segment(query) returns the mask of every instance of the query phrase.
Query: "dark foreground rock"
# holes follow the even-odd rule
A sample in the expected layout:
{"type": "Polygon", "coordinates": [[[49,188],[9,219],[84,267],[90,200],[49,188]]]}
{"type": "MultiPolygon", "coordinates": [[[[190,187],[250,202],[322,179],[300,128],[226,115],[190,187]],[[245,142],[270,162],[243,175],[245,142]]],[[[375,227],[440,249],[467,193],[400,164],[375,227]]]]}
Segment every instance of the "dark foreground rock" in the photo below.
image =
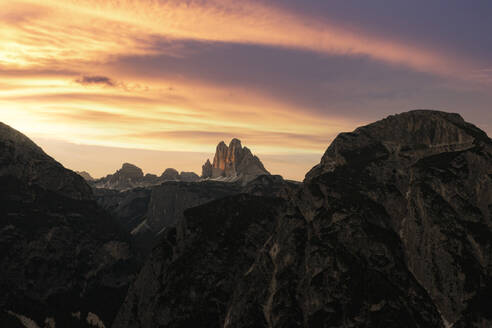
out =
{"type": "Polygon", "coordinates": [[[216,201],[187,211],[174,229],[167,229],[164,240],[152,253],[129,292],[112,327],[447,327],[488,327],[492,323],[487,301],[491,297],[492,188],[492,144],[487,135],[457,115],[433,111],[415,111],[395,116],[338,136],[322,158],[321,163],[310,171],[301,190],[276,198],[240,195],[216,201]]]}
{"type": "Polygon", "coordinates": [[[3,126],[0,136],[1,159],[0,168],[0,327],[20,327],[20,319],[33,321],[32,327],[90,327],[88,320],[110,326],[139,267],[130,244],[130,238],[108,214],[96,204],[90,188],[79,175],[62,167],[24,136],[10,128],[3,126]]]}

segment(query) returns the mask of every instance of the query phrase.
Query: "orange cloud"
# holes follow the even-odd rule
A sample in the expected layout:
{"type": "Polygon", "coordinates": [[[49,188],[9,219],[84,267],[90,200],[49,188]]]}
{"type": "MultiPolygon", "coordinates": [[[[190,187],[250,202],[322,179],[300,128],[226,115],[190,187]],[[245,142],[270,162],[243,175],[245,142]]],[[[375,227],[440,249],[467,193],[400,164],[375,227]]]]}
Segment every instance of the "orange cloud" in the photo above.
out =
{"type": "Polygon", "coordinates": [[[0,63],[21,67],[41,65],[59,66],[70,61],[72,66],[93,61],[104,61],[118,55],[149,54],[164,51],[177,56],[181,55],[181,49],[171,40],[183,39],[220,42],[231,42],[293,48],[330,54],[349,55],[366,55],[378,60],[405,65],[418,70],[434,72],[441,74],[455,74],[469,68],[467,64],[450,56],[399,41],[380,38],[363,32],[355,33],[330,23],[317,21],[270,5],[264,2],[251,1],[233,2],[225,0],[202,1],[154,0],[116,0],[110,1],[88,0],[25,0],[14,3],[2,0],[1,28],[0,33],[2,48],[0,52],[0,63]],[[170,40],[166,49],[152,47],[159,38],[170,40]],[[18,17],[22,17],[21,23],[15,22],[18,17]]]}
{"type": "Polygon", "coordinates": [[[262,151],[275,152],[322,152],[334,133],[352,126],[349,122],[335,118],[322,118],[305,113],[280,102],[244,89],[231,87],[225,90],[219,85],[215,86],[209,82],[187,81],[170,82],[176,89],[160,88],[159,82],[149,81],[147,92],[135,92],[107,86],[106,79],[96,78],[96,82],[88,86],[73,81],[73,77],[39,76],[35,79],[17,78],[0,78],[0,84],[4,83],[10,87],[0,90],[0,110],[3,120],[30,135],[66,140],[77,143],[162,150],[177,150],[200,151],[205,145],[213,147],[221,137],[228,139],[234,136],[241,137],[262,151]],[[232,104],[229,95],[231,91],[235,96],[232,104]],[[203,131],[210,131],[205,138],[203,131]]]}

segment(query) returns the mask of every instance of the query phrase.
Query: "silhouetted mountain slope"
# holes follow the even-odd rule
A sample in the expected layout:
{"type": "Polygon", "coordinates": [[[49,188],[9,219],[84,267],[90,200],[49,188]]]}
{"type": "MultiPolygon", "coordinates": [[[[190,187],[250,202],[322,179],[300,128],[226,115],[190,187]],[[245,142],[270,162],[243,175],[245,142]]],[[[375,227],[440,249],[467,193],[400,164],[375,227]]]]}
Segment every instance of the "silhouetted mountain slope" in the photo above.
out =
{"type": "Polygon", "coordinates": [[[112,327],[442,327],[454,324],[458,327],[487,327],[492,324],[487,306],[491,288],[492,196],[492,159],[491,140],[481,131],[457,115],[434,111],[415,111],[393,116],[338,136],[329,147],[318,166],[310,171],[300,192],[287,193],[284,199],[241,195],[223,199],[187,211],[175,229],[167,229],[164,240],[152,253],[129,292],[112,327]]]}
{"type": "Polygon", "coordinates": [[[44,325],[46,320],[56,323],[56,327],[87,327],[87,316],[100,319],[106,326],[110,325],[138,268],[131,248],[129,235],[122,231],[112,218],[93,201],[91,189],[79,175],[66,169],[45,154],[26,137],[2,124],[0,138],[1,153],[0,170],[0,297],[0,326],[7,327],[17,320],[16,315],[33,319],[39,327],[44,325]]]}
{"type": "Polygon", "coordinates": [[[92,193],[90,188],[81,176],[65,168],[50,157],[39,147],[28,138],[19,132],[0,122],[0,176],[11,176],[16,178],[28,185],[37,185],[47,190],[59,192],[65,196],[77,199],[92,199],[92,193]]]}

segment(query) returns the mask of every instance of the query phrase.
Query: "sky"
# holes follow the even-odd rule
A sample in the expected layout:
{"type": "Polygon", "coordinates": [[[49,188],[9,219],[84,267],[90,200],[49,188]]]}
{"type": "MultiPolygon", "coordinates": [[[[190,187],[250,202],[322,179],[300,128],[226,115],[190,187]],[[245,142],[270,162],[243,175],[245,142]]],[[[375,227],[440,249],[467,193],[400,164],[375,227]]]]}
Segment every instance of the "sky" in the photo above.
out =
{"type": "Polygon", "coordinates": [[[237,137],[259,157],[270,172],[301,181],[306,172],[317,163],[325,150],[336,135],[390,115],[414,109],[435,109],[458,113],[490,134],[492,129],[492,2],[488,0],[463,1],[459,0],[410,1],[368,0],[180,0],[0,0],[0,120],[32,138],[49,154],[70,169],[87,171],[97,178],[113,172],[124,162],[134,163],[146,172],[159,174],[168,167],[201,173],[201,165],[213,155],[217,143],[237,137]]]}

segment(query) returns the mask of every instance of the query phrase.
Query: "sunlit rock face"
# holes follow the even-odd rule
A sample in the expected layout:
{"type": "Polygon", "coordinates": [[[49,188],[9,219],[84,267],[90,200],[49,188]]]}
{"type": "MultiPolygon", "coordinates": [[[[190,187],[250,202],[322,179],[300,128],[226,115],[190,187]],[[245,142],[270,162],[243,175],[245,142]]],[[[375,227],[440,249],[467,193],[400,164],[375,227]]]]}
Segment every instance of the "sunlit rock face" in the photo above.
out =
{"type": "MultiPolygon", "coordinates": [[[[489,327],[492,321],[488,305],[492,286],[492,143],[486,134],[457,115],[434,111],[416,111],[393,116],[337,137],[330,146],[317,167],[313,168],[300,188],[274,197],[239,195],[229,197],[188,210],[174,228],[166,231],[159,246],[154,249],[128,294],[115,322],[114,327],[359,327],[489,327]]],[[[252,190],[262,190],[265,184],[261,183],[252,190]]]]}
{"type": "Polygon", "coordinates": [[[212,165],[208,159],[202,168],[202,178],[242,178],[243,181],[249,181],[260,175],[270,174],[264,167],[259,158],[253,155],[247,147],[242,147],[240,140],[233,138],[228,147],[224,142],[220,142],[217,147],[212,165]]]}

